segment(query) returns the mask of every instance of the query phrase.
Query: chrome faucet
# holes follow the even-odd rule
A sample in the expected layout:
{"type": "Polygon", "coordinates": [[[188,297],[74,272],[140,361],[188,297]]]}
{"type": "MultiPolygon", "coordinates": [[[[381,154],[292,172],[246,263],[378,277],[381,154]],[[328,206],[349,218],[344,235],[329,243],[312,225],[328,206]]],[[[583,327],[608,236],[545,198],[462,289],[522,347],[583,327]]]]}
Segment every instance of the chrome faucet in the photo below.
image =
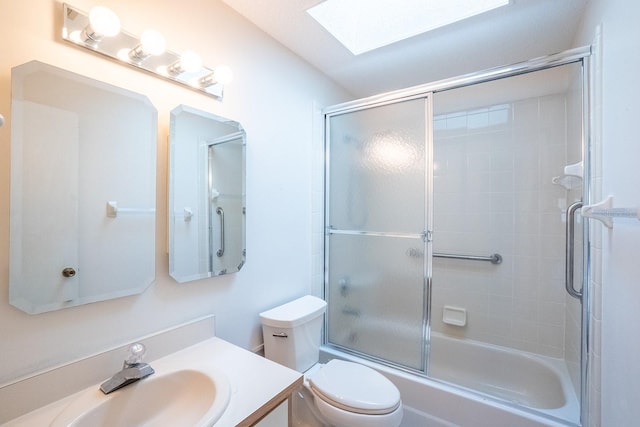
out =
{"type": "Polygon", "coordinates": [[[154,369],[146,363],[141,362],[146,350],[144,345],[140,343],[134,343],[129,348],[129,357],[124,361],[122,370],[117,373],[105,382],[101,384],[100,389],[104,394],[108,394],[130,384],[146,377],[154,373],[154,369]]]}

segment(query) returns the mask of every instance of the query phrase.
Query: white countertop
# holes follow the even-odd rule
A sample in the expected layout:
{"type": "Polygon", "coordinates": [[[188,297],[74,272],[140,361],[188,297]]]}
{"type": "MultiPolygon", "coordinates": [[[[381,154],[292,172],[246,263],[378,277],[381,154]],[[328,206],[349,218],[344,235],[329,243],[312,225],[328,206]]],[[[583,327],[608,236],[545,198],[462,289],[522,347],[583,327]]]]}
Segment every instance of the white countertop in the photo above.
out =
{"type": "MultiPolygon", "coordinates": [[[[252,424],[284,400],[297,387],[302,384],[302,374],[273,362],[218,338],[214,337],[154,361],[149,362],[151,366],[168,362],[186,367],[196,364],[211,363],[218,370],[226,374],[230,382],[232,391],[229,405],[222,416],[214,426],[219,427],[228,427],[252,424]]],[[[43,407],[3,424],[4,427],[38,427],[48,425],[55,416],[78,395],[74,394],[43,407]]]]}

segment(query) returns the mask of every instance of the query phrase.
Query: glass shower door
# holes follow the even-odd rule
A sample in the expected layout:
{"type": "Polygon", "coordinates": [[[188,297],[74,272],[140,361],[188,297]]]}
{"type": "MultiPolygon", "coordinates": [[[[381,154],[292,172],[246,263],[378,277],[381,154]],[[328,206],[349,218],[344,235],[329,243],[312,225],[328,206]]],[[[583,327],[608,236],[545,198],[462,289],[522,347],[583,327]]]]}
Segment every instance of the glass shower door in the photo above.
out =
{"type": "Polygon", "coordinates": [[[327,342],[344,349],[421,371],[425,368],[427,326],[425,321],[427,307],[425,255],[426,251],[427,175],[427,100],[420,98],[353,111],[338,113],[327,118],[327,143],[326,282],[326,298],[328,302],[327,342]]]}
{"type": "MultiPolygon", "coordinates": [[[[582,161],[583,157],[582,64],[575,63],[436,93],[433,98],[434,113],[433,250],[429,376],[537,409],[556,410],[579,399],[581,388],[581,304],[565,292],[565,233],[567,225],[567,208],[583,198],[582,161]],[[533,356],[557,365],[558,380],[551,375],[536,388],[542,373],[530,379],[513,367],[516,361],[533,356]],[[441,253],[487,256],[501,254],[502,263],[438,257],[441,253]],[[574,389],[562,388],[560,378],[574,389]]],[[[578,233],[575,243],[577,260],[581,258],[582,235],[578,233]]],[[[581,266],[576,268],[575,287],[580,289],[581,266]]]]}

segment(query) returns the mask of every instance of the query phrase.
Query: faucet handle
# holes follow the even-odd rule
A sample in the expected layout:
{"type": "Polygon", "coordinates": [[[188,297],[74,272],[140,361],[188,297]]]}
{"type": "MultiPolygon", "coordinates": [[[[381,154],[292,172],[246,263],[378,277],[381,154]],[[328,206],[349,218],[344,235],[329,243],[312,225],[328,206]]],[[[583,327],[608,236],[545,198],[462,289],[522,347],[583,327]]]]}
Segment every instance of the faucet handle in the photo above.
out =
{"type": "Polygon", "coordinates": [[[132,365],[136,364],[141,363],[144,356],[146,352],[146,347],[141,343],[133,343],[129,348],[129,355],[125,362],[128,365],[132,365]]]}

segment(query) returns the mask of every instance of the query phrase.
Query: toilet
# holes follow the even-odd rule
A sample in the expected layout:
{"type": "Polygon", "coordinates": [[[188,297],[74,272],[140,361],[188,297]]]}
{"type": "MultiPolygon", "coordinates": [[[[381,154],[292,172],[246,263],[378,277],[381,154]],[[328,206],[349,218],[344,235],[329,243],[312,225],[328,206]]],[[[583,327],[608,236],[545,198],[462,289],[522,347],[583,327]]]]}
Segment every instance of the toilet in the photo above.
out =
{"type": "Polygon", "coordinates": [[[325,301],[313,296],[306,296],[264,312],[260,314],[264,339],[265,357],[304,374],[304,391],[312,402],[310,410],[321,423],[335,427],[398,427],[402,419],[403,411],[399,391],[391,381],[373,369],[357,363],[334,359],[325,364],[319,363],[319,353],[323,316],[327,305],[325,301]]]}

